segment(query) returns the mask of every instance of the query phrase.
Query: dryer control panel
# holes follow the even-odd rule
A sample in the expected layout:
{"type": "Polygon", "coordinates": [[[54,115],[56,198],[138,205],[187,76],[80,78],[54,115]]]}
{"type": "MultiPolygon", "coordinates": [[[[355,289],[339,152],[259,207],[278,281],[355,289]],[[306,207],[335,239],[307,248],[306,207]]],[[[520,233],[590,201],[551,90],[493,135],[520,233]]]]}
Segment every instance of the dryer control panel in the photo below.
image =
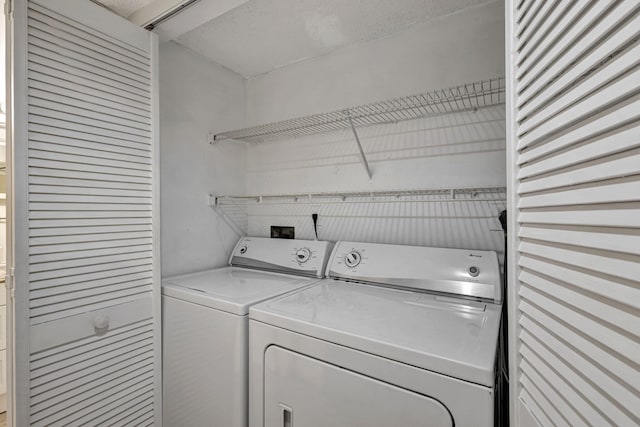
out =
{"type": "Polygon", "coordinates": [[[253,268],[291,274],[318,277],[323,277],[325,267],[329,257],[330,243],[323,241],[284,239],[278,239],[255,237],[242,237],[236,245],[229,260],[229,265],[234,266],[253,268]]]}
{"type": "Polygon", "coordinates": [[[490,300],[502,302],[502,291],[500,271],[497,254],[492,251],[483,251],[397,245],[379,244],[341,241],[335,245],[329,261],[326,273],[327,277],[412,289],[429,291],[490,300]]]}

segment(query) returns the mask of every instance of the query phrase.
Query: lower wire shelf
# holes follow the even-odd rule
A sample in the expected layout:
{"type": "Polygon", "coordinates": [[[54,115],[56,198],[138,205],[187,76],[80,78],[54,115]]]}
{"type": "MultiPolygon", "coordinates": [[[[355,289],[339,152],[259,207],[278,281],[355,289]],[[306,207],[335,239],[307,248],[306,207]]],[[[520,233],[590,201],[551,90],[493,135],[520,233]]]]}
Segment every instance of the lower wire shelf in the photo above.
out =
{"type": "Polygon", "coordinates": [[[300,203],[309,202],[313,203],[321,199],[338,199],[343,201],[359,199],[376,201],[383,198],[388,202],[394,199],[405,202],[407,197],[424,196],[434,196],[433,202],[454,201],[504,201],[506,197],[506,186],[493,186],[491,187],[457,188],[424,189],[396,190],[355,191],[277,194],[251,195],[209,195],[209,204],[212,206],[236,204],[241,205],[252,203],[274,203],[293,202],[300,203]]]}

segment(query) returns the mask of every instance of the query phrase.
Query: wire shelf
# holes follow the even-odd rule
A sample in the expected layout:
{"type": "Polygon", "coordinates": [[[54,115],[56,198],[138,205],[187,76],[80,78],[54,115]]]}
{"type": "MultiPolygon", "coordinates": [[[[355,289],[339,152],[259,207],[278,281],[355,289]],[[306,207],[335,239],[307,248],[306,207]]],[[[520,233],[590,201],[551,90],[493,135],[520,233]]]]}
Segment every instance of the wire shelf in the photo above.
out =
{"type": "Polygon", "coordinates": [[[215,134],[214,141],[230,139],[249,141],[260,141],[285,137],[296,137],[331,131],[341,130],[356,126],[367,126],[390,123],[447,113],[472,110],[505,103],[505,79],[500,77],[490,79],[393,99],[334,111],[326,113],[317,114],[215,134]]]}
{"type": "Polygon", "coordinates": [[[442,197],[450,201],[501,201],[506,199],[506,187],[480,187],[478,188],[447,188],[437,189],[391,190],[340,192],[306,193],[280,194],[254,195],[236,195],[210,196],[210,204],[214,206],[218,205],[243,205],[251,203],[266,203],[271,202],[275,203],[292,202],[296,203],[315,202],[319,199],[337,199],[343,201],[361,199],[384,199],[394,198],[399,200],[407,197],[420,196],[440,196],[435,201],[444,201],[442,197]]]}

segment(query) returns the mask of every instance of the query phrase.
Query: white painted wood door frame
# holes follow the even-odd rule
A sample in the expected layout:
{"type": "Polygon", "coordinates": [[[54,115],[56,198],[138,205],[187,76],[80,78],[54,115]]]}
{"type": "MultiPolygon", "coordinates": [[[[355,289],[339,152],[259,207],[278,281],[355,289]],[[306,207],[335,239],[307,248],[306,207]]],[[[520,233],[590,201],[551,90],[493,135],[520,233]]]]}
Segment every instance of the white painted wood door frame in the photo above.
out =
{"type": "MultiPolygon", "coordinates": [[[[8,97],[8,174],[8,240],[13,244],[8,252],[9,284],[15,296],[11,301],[9,315],[11,321],[9,338],[13,352],[9,352],[10,412],[9,425],[24,426],[32,424],[30,413],[33,403],[30,357],[34,351],[61,344],[52,339],[58,334],[66,334],[78,342],[89,340],[89,332],[100,319],[98,315],[111,315],[111,328],[117,330],[118,323],[127,324],[136,314],[130,309],[137,304],[151,310],[151,317],[146,322],[146,333],[152,342],[152,354],[145,360],[151,360],[152,375],[146,396],[150,396],[150,403],[146,407],[153,425],[161,425],[161,339],[159,201],[158,51],[158,44],[156,36],[88,1],[42,0],[13,0],[9,6],[7,52],[9,90],[8,97]],[[151,260],[148,272],[150,293],[149,305],[131,300],[127,310],[112,309],[107,306],[82,314],[75,312],[66,317],[54,315],[56,322],[38,324],[39,335],[34,335],[33,321],[30,317],[30,197],[29,169],[30,155],[29,111],[39,107],[30,106],[29,91],[44,90],[30,87],[29,55],[30,51],[28,25],[30,4],[37,6],[41,19],[55,21],[59,27],[51,26],[48,30],[60,36],[59,44],[67,44],[72,38],[77,53],[84,49],[81,34],[119,49],[143,52],[148,56],[148,93],[148,101],[149,121],[147,133],[150,147],[148,157],[151,194],[149,231],[151,260]],[[124,318],[118,318],[119,312],[126,312],[124,318]],[[48,323],[56,327],[47,329],[48,323]],[[52,11],[48,16],[44,11],[52,11]]],[[[54,57],[65,49],[58,45],[43,62],[56,60],[61,70],[73,63],[79,64],[80,74],[99,66],[119,68],[122,64],[89,59],[84,63],[79,55],[67,62],[54,57]]],[[[99,97],[79,96],[68,103],[75,105],[55,112],[59,120],[75,120],[70,116],[80,117],[85,110],[76,107],[99,97]]],[[[78,82],[71,78],[67,88],[56,88],[58,98],[66,103],[63,93],[74,95],[73,87],[78,82]]],[[[86,122],[87,128],[100,125],[102,111],[98,108],[98,113],[86,122]]],[[[56,154],[56,158],[74,162],[73,155],[66,148],[56,154]]],[[[72,149],[87,156],[99,144],[94,142],[93,148],[76,147],[72,149]]],[[[103,162],[115,165],[126,155],[120,154],[103,162]]],[[[98,358],[101,349],[87,345],[98,358]]],[[[86,51],[96,56],[103,55],[103,50],[86,51]]],[[[41,37],[41,44],[50,43],[52,38],[41,37]]],[[[119,84],[111,74],[111,84],[115,86],[119,84]]],[[[41,188],[52,184],[41,180],[41,188]]],[[[103,334],[106,340],[111,334],[110,329],[103,334]]],[[[95,296],[97,301],[109,295],[95,296]]],[[[85,86],[88,92],[93,90],[90,86],[85,86]]],[[[45,392],[39,399],[47,399],[45,392]]],[[[47,111],[55,111],[55,105],[47,111]]],[[[70,349],[67,355],[74,355],[70,349]]],[[[86,364],[94,363],[92,358],[86,364]]],[[[126,147],[119,152],[126,152],[126,147]]]]}
{"type": "MultiPolygon", "coordinates": [[[[507,305],[508,327],[508,344],[509,352],[508,357],[509,379],[518,378],[519,355],[517,351],[519,330],[518,315],[518,297],[517,293],[518,285],[518,252],[516,251],[518,230],[517,211],[518,202],[517,185],[515,178],[518,174],[516,142],[515,136],[517,131],[515,116],[516,95],[515,91],[516,59],[515,45],[516,23],[514,19],[514,0],[505,0],[505,56],[506,78],[506,149],[507,201],[507,251],[505,255],[505,261],[507,268],[507,294],[504,301],[507,305]]],[[[509,385],[509,426],[519,426],[517,386],[511,379],[509,385]]]]}

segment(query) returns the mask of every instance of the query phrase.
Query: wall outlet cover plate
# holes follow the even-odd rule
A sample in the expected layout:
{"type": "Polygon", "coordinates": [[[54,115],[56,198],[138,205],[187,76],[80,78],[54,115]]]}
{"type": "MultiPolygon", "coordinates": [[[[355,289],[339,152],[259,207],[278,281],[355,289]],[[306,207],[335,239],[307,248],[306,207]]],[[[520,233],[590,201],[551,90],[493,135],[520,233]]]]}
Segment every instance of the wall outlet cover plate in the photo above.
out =
{"type": "Polygon", "coordinates": [[[271,238],[294,239],[295,237],[295,227],[289,226],[271,226],[271,231],[270,236],[271,238]]]}

